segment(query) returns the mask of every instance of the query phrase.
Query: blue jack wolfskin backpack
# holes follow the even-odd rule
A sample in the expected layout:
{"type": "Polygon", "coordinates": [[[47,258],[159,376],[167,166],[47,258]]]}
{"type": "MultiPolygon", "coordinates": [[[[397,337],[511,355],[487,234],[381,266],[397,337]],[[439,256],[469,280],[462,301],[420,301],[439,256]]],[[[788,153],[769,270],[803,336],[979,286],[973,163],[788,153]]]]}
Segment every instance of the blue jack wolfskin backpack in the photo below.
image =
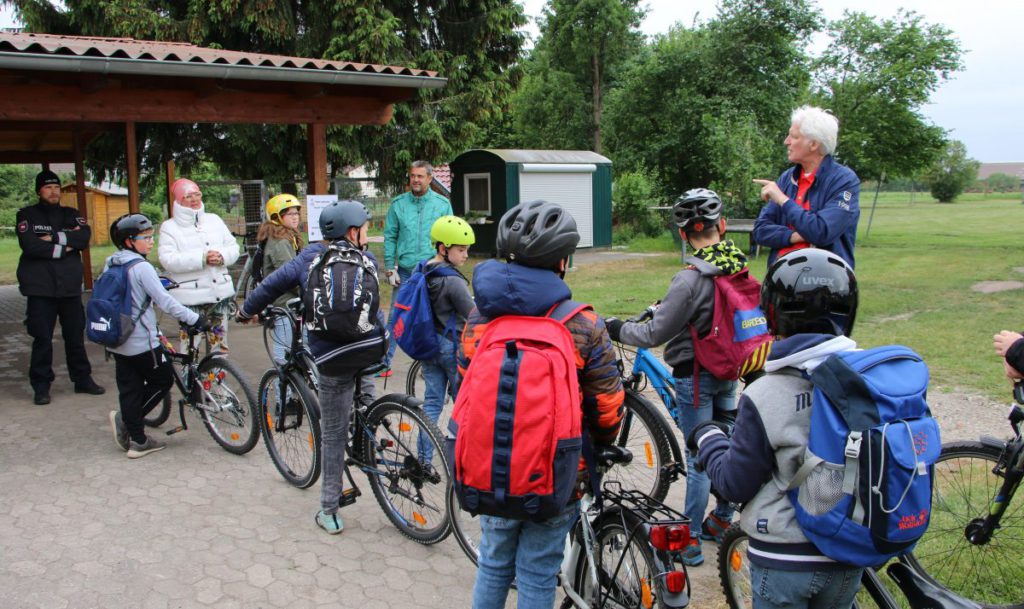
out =
{"type": "Polygon", "coordinates": [[[810,378],[814,385],[809,439],[805,460],[787,490],[803,533],[823,554],[835,560],[862,567],[875,566],[912,549],[928,527],[931,511],[934,464],[940,453],[941,443],[938,425],[925,402],[929,371],[920,356],[904,346],[890,346],[835,354],[814,370],[810,378]]]}
{"type": "MultiPolygon", "coordinates": [[[[446,265],[437,265],[424,273],[425,262],[420,262],[410,277],[403,282],[395,297],[394,308],[388,327],[398,346],[411,358],[417,360],[427,360],[436,356],[440,349],[434,322],[434,315],[429,295],[428,279],[433,276],[461,276],[455,269],[446,265]]],[[[454,329],[451,324],[452,316],[444,334],[454,334],[454,329]]],[[[449,336],[454,342],[457,337],[449,336]]]]}
{"type": "Polygon", "coordinates": [[[92,294],[86,308],[86,333],[89,340],[108,347],[120,346],[128,339],[138,320],[149,306],[150,301],[147,297],[137,317],[132,318],[131,313],[132,301],[129,271],[135,264],[143,262],[143,258],[135,258],[124,264],[110,264],[102,273],[94,284],[92,294]]]}

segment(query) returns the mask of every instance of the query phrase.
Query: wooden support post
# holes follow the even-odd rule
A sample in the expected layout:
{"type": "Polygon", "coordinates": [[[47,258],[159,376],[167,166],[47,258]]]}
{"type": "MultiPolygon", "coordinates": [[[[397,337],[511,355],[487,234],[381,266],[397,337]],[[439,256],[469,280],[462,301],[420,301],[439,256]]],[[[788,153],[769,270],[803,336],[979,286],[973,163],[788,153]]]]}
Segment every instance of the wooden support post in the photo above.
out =
{"type": "Polygon", "coordinates": [[[307,194],[327,194],[327,161],[326,128],[325,124],[319,123],[309,123],[307,127],[308,144],[307,149],[307,171],[308,181],[307,194]]]}
{"type": "Polygon", "coordinates": [[[126,149],[126,155],[129,197],[129,213],[139,213],[140,209],[139,196],[138,173],[138,165],[135,122],[125,122],[126,149]]]}
{"type": "Polygon", "coordinates": [[[173,208],[174,196],[172,190],[172,185],[176,179],[175,172],[175,164],[173,160],[168,160],[166,163],[167,191],[167,217],[169,218],[173,217],[173,208]]]}
{"type": "MultiPolygon", "coordinates": [[[[81,217],[88,219],[88,214],[84,174],[84,148],[80,131],[76,130],[72,133],[73,143],[73,150],[75,173],[77,208],[81,217]]],[[[90,246],[81,251],[83,266],[84,289],[91,290],[93,285],[90,246]]],[[[91,228],[95,230],[95,225],[91,228]]]]}

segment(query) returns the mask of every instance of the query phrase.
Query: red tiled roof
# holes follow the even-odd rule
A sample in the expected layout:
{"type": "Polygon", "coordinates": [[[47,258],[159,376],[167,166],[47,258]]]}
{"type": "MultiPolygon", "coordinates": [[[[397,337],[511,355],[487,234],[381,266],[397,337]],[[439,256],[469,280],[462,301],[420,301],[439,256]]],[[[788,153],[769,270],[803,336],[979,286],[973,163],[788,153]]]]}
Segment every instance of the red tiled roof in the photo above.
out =
{"type": "Polygon", "coordinates": [[[0,37],[0,52],[34,53],[56,55],[143,60],[158,62],[170,62],[305,69],[330,71],[428,77],[437,77],[436,72],[403,67],[262,54],[205,48],[182,42],[164,42],[118,38],[56,35],[33,33],[17,33],[1,32],[0,37]]]}
{"type": "Polygon", "coordinates": [[[447,164],[434,167],[433,176],[434,180],[438,181],[450,194],[451,188],[452,176],[450,166],[447,164]]]}

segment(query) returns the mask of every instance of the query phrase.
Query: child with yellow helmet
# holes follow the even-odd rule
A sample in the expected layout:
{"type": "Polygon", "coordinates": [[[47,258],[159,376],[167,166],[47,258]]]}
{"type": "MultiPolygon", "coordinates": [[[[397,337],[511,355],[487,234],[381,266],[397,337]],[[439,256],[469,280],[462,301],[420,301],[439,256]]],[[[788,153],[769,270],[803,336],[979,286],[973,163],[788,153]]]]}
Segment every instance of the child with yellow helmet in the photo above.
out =
{"type": "MultiPolygon", "coordinates": [[[[265,205],[266,219],[260,227],[257,234],[260,255],[256,255],[253,262],[260,265],[259,273],[254,269],[254,277],[266,277],[295,257],[304,246],[302,234],[299,230],[301,203],[293,194],[279,194],[269,199],[265,205]]],[[[273,358],[279,363],[285,362],[285,351],[292,343],[292,329],[286,317],[278,317],[275,322],[272,348],[273,358]]],[[[274,306],[284,306],[287,301],[301,295],[297,286],[272,302],[274,306]]]]}
{"type": "MultiPolygon", "coordinates": [[[[446,392],[454,401],[458,392],[456,357],[458,341],[470,312],[475,305],[469,289],[469,282],[458,270],[468,259],[469,247],[475,243],[475,235],[471,226],[463,219],[450,215],[438,218],[431,227],[430,238],[435,248],[435,256],[423,262],[420,269],[426,275],[430,301],[440,345],[439,354],[428,360],[421,360],[425,387],[423,409],[436,424],[443,408],[446,392]]],[[[429,441],[418,441],[419,456],[423,462],[429,463],[432,456],[429,441]]]]}

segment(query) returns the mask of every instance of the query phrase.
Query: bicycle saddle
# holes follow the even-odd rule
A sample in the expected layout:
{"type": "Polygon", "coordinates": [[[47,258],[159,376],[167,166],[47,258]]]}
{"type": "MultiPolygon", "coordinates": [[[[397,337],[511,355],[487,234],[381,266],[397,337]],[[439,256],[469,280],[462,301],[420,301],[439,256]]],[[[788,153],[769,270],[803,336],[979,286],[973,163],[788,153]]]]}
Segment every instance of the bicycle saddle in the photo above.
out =
{"type": "Polygon", "coordinates": [[[628,463],[632,460],[632,453],[628,449],[613,445],[595,445],[595,457],[598,463],[605,465],[621,464],[628,463]]]}
{"type": "Polygon", "coordinates": [[[904,563],[896,562],[887,567],[888,574],[898,585],[908,600],[912,609],[980,609],[980,605],[972,601],[963,598],[943,588],[938,587],[927,580],[904,563]]]}

